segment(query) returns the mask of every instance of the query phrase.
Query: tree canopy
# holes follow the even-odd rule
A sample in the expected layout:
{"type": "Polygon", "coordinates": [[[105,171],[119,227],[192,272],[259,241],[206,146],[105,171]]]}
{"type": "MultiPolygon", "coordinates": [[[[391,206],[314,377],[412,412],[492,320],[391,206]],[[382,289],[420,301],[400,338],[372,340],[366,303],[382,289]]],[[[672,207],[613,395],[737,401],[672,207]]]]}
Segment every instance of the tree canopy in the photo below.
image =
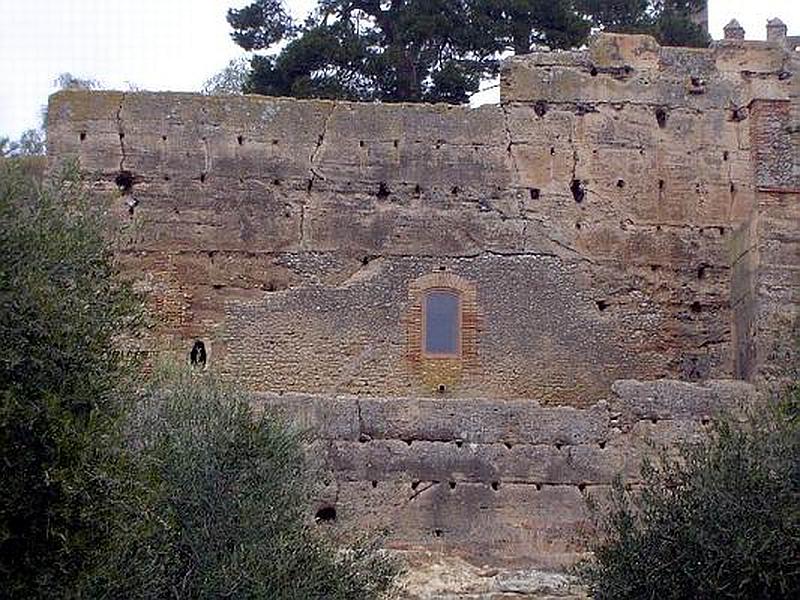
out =
{"type": "Polygon", "coordinates": [[[280,48],[279,52],[254,55],[244,91],[268,95],[391,101],[464,103],[479,87],[481,79],[497,72],[499,58],[507,53],[524,54],[539,46],[555,49],[575,48],[585,44],[593,30],[652,34],[664,44],[697,46],[708,44],[707,35],[690,18],[703,2],[694,0],[319,0],[313,13],[302,23],[293,20],[282,0],[255,0],[251,5],[227,12],[234,41],[248,52],[280,48]]]}

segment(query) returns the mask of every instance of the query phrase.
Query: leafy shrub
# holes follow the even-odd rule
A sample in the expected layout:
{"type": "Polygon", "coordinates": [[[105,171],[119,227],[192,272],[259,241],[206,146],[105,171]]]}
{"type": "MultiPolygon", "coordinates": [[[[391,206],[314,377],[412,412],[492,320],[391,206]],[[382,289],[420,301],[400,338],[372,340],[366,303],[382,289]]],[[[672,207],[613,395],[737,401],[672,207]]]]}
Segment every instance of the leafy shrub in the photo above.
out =
{"type": "Polygon", "coordinates": [[[309,600],[317,598],[349,600],[376,598],[390,589],[397,568],[372,543],[340,548],[307,519],[309,484],[300,437],[268,414],[253,414],[248,397],[201,374],[176,377],[157,380],[142,399],[132,419],[129,434],[131,444],[136,447],[138,475],[122,495],[116,540],[95,574],[89,594],[93,597],[124,598],[256,598],[309,600]]]}
{"type": "Polygon", "coordinates": [[[68,168],[51,183],[40,186],[20,161],[0,161],[0,354],[0,588],[3,597],[46,598],[69,596],[95,548],[102,545],[110,526],[108,507],[110,473],[116,466],[115,448],[122,406],[117,392],[128,367],[128,355],[113,349],[116,336],[135,331],[141,315],[139,300],[117,276],[111,253],[103,237],[102,215],[86,199],[74,168],[68,168]]]}
{"type": "Polygon", "coordinates": [[[680,449],[677,456],[660,455],[656,461],[646,461],[642,469],[643,489],[634,494],[617,481],[611,493],[610,508],[603,520],[607,536],[596,549],[595,559],[582,570],[596,599],[656,598],[663,599],[705,598],[775,599],[800,597],[800,423],[797,410],[800,400],[797,390],[781,407],[757,410],[746,422],[721,421],[709,439],[680,449]]]}

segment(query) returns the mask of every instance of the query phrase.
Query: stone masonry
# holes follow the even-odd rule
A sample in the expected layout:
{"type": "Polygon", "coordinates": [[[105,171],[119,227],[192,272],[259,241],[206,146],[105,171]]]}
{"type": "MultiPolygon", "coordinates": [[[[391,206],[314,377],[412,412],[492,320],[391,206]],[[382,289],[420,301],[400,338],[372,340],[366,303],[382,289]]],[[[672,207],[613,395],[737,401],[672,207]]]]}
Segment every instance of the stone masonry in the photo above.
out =
{"type": "Polygon", "coordinates": [[[371,104],[258,97],[207,97],[191,94],[64,91],[49,100],[49,166],[74,156],[115,222],[119,259],[149,297],[157,322],[142,351],[184,359],[197,341],[204,343],[207,367],[257,393],[260,400],[316,432],[312,453],[330,470],[318,503],[341,529],[387,527],[390,547],[457,557],[475,565],[556,569],[572,562],[587,549],[586,494],[601,495],[616,473],[635,481],[639,460],[648,443],[667,444],[701,435],[717,412],[776,393],[797,363],[797,311],[800,293],[800,55],[784,42],[744,42],[737,34],[706,49],[662,48],[647,36],[598,35],[587,51],[535,54],[506,61],[501,76],[501,105],[475,109],[442,105],[371,104]],[[434,289],[450,289],[460,297],[459,353],[448,358],[422,352],[424,294],[434,289]]]}

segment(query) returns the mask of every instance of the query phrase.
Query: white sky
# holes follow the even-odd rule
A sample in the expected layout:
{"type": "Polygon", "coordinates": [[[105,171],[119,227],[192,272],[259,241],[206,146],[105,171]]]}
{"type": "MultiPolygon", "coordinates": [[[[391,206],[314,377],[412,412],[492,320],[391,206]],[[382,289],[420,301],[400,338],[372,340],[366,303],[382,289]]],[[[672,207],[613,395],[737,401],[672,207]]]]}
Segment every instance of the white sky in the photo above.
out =
{"type": "MultiPolygon", "coordinates": [[[[25,129],[38,125],[41,108],[54,89],[53,81],[59,73],[69,72],[76,76],[100,80],[105,87],[126,90],[128,81],[144,89],[157,90],[196,91],[211,76],[243,52],[231,41],[225,16],[228,8],[245,6],[249,0],[0,0],[0,135],[16,137],[25,129]]],[[[714,38],[722,38],[722,27],[732,18],[737,18],[746,30],[748,39],[764,39],[766,19],[777,16],[789,25],[790,34],[800,33],[800,0],[710,0],[711,32],[714,38]]],[[[286,0],[296,15],[302,16],[315,4],[314,0],[286,0]]]]}

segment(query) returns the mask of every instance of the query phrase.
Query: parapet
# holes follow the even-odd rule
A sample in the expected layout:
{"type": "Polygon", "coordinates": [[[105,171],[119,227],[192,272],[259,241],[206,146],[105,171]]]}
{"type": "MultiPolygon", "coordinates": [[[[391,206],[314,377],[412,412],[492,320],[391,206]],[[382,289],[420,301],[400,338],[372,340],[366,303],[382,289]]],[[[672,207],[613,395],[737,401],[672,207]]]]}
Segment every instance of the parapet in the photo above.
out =
{"type": "Polygon", "coordinates": [[[587,49],[582,51],[540,52],[508,59],[503,66],[501,74],[501,103],[546,101],[557,102],[633,102],[703,109],[728,104],[738,106],[748,105],[753,99],[789,99],[792,87],[790,64],[800,64],[800,57],[789,49],[786,36],[776,37],[770,41],[744,41],[744,32],[736,22],[728,26],[731,38],[716,42],[708,49],[662,47],[649,35],[600,34],[593,39],[587,49]]]}

